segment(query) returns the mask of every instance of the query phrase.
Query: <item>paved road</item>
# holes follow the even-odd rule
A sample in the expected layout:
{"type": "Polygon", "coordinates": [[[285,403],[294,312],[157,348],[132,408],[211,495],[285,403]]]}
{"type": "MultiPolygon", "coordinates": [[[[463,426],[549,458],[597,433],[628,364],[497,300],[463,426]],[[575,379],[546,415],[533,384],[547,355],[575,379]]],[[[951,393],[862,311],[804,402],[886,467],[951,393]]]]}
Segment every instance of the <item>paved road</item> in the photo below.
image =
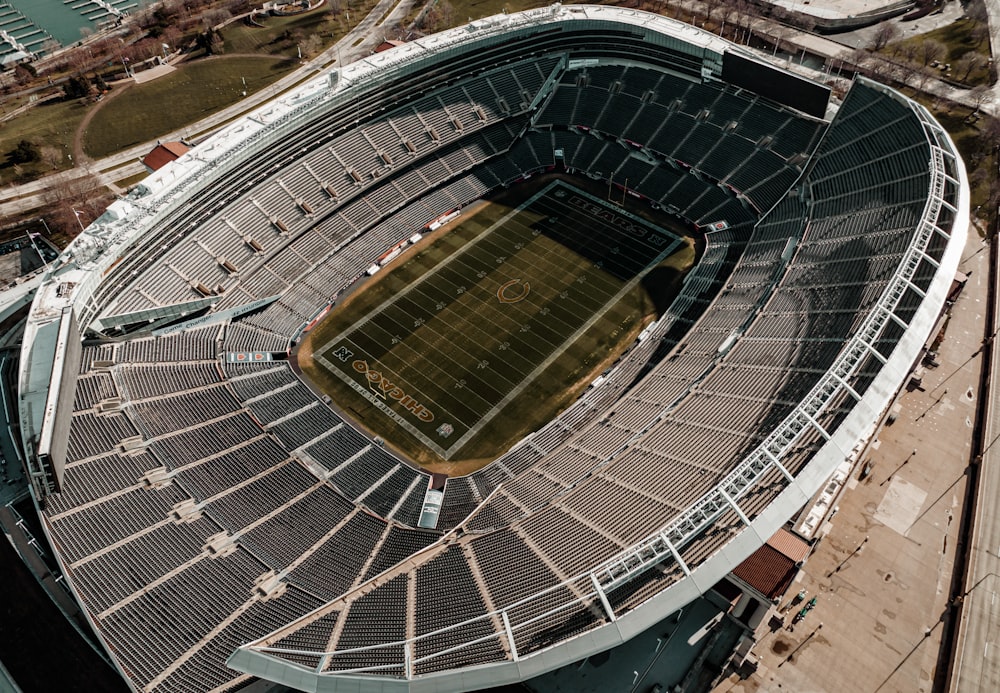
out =
{"type": "MultiPolygon", "coordinates": [[[[1000,503],[996,503],[1000,495],[1000,409],[991,404],[1000,402],[1000,379],[992,376],[1000,371],[1000,349],[994,346],[990,367],[991,376],[987,400],[991,405],[987,414],[983,430],[984,451],[980,465],[979,489],[972,537],[968,547],[969,558],[959,635],[954,656],[953,671],[950,690],[958,693],[1000,691],[1000,599],[997,594],[1000,589],[1000,503]]],[[[1000,262],[1000,253],[995,253],[994,262],[1000,262]]]]}
{"type": "MultiPolygon", "coordinates": [[[[238,102],[195,123],[158,138],[163,140],[203,138],[231,120],[260,106],[282,92],[314,76],[316,72],[341,60],[345,65],[367,54],[382,40],[384,29],[401,20],[410,10],[417,0],[390,0],[381,0],[353,29],[334,45],[293,72],[266,88],[257,92],[238,102]]],[[[122,151],[98,161],[90,162],[84,172],[97,174],[105,186],[145,171],[139,159],[157,144],[155,140],[122,151]]],[[[44,206],[43,193],[53,184],[52,176],[21,185],[0,189],[0,218],[20,214],[44,206]]],[[[75,171],[70,171],[55,176],[73,176],[75,171]]]]}

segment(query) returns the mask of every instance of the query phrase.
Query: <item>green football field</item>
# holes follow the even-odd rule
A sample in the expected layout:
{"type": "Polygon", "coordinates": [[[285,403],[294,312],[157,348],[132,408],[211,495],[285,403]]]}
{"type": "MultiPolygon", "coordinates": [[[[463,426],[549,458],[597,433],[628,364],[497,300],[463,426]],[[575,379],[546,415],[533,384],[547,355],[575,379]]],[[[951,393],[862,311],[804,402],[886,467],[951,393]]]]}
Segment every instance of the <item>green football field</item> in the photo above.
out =
{"type": "Polygon", "coordinates": [[[407,252],[370,291],[364,289],[342,310],[337,310],[310,335],[316,366],[364,400],[346,403],[341,393],[332,393],[336,401],[371,429],[393,442],[393,431],[401,429],[441,459],[454,459],[485,427],[517,428],[522,421],[504,422],[505,414],[521,418],[526,409],[545,409],[548,400],[560,394],[627,335],[633,335],[648,312],[648,299],[639,283],[647,270],[690,245],[672,234],[557,179],[514,209],[493,203],[458,223],[437,241],[407,252]]]}

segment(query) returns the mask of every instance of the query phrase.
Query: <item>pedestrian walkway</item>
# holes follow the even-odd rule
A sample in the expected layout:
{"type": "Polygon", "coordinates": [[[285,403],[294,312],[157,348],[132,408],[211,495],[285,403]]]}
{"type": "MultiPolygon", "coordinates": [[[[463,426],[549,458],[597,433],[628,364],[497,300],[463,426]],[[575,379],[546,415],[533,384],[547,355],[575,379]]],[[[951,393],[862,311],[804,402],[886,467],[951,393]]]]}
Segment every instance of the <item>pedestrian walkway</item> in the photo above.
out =
{"type": "Polygon", "coordinates": [[[176,68],[167,62],[166,64],[158,64],[148,69],[137,72],[133,72],[132,78],[136,84],[142,84],[170,74],[176,71],[176,68]]]}

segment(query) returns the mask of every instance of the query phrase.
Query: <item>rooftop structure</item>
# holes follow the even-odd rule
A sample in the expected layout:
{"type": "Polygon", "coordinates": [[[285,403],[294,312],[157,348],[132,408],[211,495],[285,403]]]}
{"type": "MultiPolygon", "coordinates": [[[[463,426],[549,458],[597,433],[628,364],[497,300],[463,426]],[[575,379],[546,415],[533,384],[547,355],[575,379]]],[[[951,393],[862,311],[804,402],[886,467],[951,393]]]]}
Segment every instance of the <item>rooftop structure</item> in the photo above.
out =
{"type": "Polygon", "coordinates": [[[179,141],[169,141],[160,143],[144,157],[142,161],[144,166],[152,173],[158,170],[167,164],[183,156],[190,148],[187,144],[179,141]]]}

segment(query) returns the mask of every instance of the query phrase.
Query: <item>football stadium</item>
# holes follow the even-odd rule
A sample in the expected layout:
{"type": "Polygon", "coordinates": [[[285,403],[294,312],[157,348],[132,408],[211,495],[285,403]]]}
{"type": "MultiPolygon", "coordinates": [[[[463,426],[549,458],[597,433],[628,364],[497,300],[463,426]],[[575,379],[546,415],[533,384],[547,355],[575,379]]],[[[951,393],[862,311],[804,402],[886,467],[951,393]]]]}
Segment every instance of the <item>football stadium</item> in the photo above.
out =
{"type": "Polygon", "coordinates": [[[952,141],[922,106],[887,87],[857,77],[844,97],[700,29],[644,12],[612,7],[558,6],[478,20],[327,71],[226,128],[143,181],[84,231],[51,267],[30,308],[19,364],[19,429],[41,523],[68,584],[101,644],[136,691],[230,690],[259,679],[313,691],[467,691],[521,681],[623,643],[703,595],[773,535],[865,445],[919,358],[951,287],[968,231],[968,183],[952,141]],[[429,473],[351,414],[380,416],[446,461],[539,380],[582,386],[551,415],[466,474],[429,473]],[[668,275],[676,286],[650,321],[641,307],[616,308],[634,288],[668,275]],[[303,343],[328,375],[359,398],[352,405],[304,372],[303,343]],[[536,186],[495,223],[469,211],[532,184],[536,186]],[[575,371],[559,360],[581,341],[613,355],[575,371]],[[685,247],[696,249],[683,273],[655,271],[685,247]],[[340,302],[366,302],[365,310],[336,324],[340,302]],[[431,235],[454,247],[432,264],[431,235]],[[427,270],[403,281],[394,273],[423,262],[427,270]]]}

